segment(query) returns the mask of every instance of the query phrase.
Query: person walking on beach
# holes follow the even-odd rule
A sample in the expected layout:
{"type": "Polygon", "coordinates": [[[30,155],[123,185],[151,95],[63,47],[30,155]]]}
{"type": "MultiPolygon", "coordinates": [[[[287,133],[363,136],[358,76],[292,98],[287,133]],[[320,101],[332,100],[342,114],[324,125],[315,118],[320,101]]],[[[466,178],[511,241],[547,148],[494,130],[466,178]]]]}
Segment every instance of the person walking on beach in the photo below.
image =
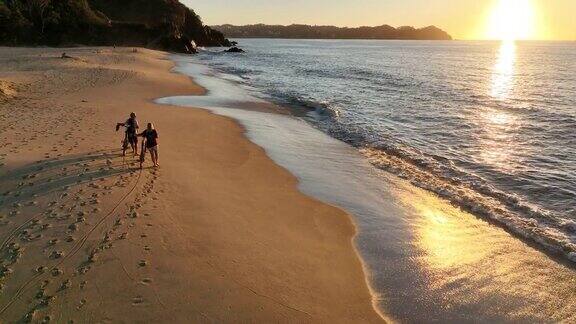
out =
{"type": "Polygon", "coordinates": [[[143,142],[143,146],[141,154],[140,164],[141,168],[144,161],[145,150],[149,150],[151,157],[154,167],[159,167],[158,158],[158,134],[152,122],[147,124],[147,129],[137,135],[144,138],[145,146],[143,142]]]}
{"type": "Polygon", "coordinates": [[[118,131],[120,127],[126,127],[125,136],[123,143],[123,154],[124,156],[129,144],[131,146],[134,156],[138,156],[138,140],[136,134],[138,128],[139,130],[139,124],[136,118],[136,115],[133,111],[130,115],[130,118],[123,123],[117,123],[116,127],[116,131],[118,131]]]}

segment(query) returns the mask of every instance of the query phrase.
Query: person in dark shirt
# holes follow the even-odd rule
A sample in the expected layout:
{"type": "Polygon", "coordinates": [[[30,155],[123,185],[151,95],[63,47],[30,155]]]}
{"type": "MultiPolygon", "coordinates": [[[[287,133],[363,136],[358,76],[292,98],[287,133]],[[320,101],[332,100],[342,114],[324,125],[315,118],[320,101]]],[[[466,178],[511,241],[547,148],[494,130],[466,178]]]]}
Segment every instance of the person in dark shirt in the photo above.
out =
{"type": "MultiPolygon", "coordinates": [[[[158,133],[151,122],[147,124],[147,129],[137,135],[144,138],[145,143],[146,144],[142,146],[151,153],[150,154],[155,168],[159,166],[158,159],[158,133]]],[[[143,162],[143,157],[145,152],[141,152],[141,167],[143,162]]]]}
{"type": "Polygon", "coordinates": [[[133,111],[130,115],[130,118],[123,123],[117,123],[116,130],[118,131],[121,126],[126,128],[125,134],[125,138],[123,142],[123,154],[124,156],[129,144],[133,151],[134,156],[138,156],[138,148],[137,129],[139,129],[139,124],[136,118],[136,115],[133,111]]]}

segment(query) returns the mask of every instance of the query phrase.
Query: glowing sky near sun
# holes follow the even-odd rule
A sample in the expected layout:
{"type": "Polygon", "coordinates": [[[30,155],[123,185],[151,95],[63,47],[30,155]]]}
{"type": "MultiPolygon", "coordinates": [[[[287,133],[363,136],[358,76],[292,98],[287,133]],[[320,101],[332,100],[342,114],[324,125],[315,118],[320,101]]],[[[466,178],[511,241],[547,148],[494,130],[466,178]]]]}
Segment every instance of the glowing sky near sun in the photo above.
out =
{"type": "Polygon", "coordinates": [[[459,39],[500,39],[504,38],[576,40],[576,0],[290,0],[181,0],[200,14],[207,24],[221,24],[225,23],[240,24],[264,23],[271,24],[286,24],[297,23],[344,26],[379,25],[386,23],[394,26],[407,25],[419,26],[436,25],[444,29],[459,39]]]}

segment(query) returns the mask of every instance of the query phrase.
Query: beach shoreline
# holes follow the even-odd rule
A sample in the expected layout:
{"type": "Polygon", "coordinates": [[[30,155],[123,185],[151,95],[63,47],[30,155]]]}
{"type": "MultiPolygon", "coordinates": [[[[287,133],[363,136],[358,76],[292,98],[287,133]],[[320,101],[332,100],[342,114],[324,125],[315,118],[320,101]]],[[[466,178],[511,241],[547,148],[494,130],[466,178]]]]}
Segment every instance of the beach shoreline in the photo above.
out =
{"type": "Polygon", "coordinates": [[[471,320],[506,322],[511,321],[540,321],[548,319],[563,320],[572,318],[570,311],[573,307],[571,294],[573,270],[495,225],[430,191],[425,190],[410,181],[375,167],[358,149],[332,136],[308,118],[316,118],[314,110],[309,113],[313,116],[292,116],[269,114],[237,108],[240,102],[245,106],[266,97],[267,90],[261,87],[253,87],[249,77],[238,76],[230,66],[236,65],[249,69],[241,57],[231,58],[207,51],[199,58],[174,55],[172,59],[178,63],[175,70],[191,77],[208,91],[204,96],[187,95],[162,98],[157,102],[185,107],[202,107],[216,114],[232,118],[244,126],[248,138],[265,150],[267,155],[299,179],[298,187],[303,193],[346,211],[352,216],[357,229],[354,245],[364,263],[375,306],[387,321],[410,322],[467,322],[471,320]],[[209,62],[217,60],[232,60],[227,68],[209,62]],[[543,282],[555,282],[554,288],[544,288],[543,282]],[[538,293],[543,297],[534,298],[535,291],[528,287],[538,287],[538,293]],[[569,301],[564,307],[555,307],[560,300],[569,301]]]}
{"type": "Polygon", "coordinates": [[[6,242],[5,268],[0,319],[18,320],[29,316],[34,319],[89,321],[107,320],[122,321],[156,320],[218,322],[246,321],[381,322],[373,306],[362,263],[352,242],[356,231],[349,214],[299,193],[295,177],[272,161],[262,149],[245,138],[243,129],[236,121],[201,110],[156,105],[152,100],[169,95],[202,94],[206,91],[185,76],[170,72],[173,64],[164,53],[142,49],[120,48],[76,48],[65,50],[73,59],[58,59],[63,49],[0,48],[2,91],[1,104],[8,110],[1,118],[7,129],[1,136],[10,140],[2,147],[1,192],[5,193],[1,209],[3,225],[0,229],[6,242]],[[113,126],[133,110],[137,112],[142,128],[148,120],[154,122],[160,133],[160,169],[138,170],[135,160],[118,156],[119,134],[113,133],[113,126]]]}

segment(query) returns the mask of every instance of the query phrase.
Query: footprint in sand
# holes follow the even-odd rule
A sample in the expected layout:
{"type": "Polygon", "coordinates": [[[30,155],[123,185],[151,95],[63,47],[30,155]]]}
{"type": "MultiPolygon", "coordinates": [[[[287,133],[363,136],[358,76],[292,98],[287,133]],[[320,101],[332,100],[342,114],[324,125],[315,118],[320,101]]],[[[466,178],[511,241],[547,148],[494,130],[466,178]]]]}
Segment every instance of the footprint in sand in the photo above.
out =
{"type": "Polygon", "coordinates": [[[34,270],[38,273],[44,273],[49,270],[48,269],[46,266],[41,266],[39,267],[38,267],[34,270]]]}
{"type": "Polygon", "coordinates": [[[30,323],[34,320],[34,316],[36,312],[36,310],[34,309],[30,311],[23,317],[23,322],[26,323],[30,323]]]}
{"type": "Polygon", "coordinates": [[[85,267],[81,267],[77,270],[79,274],[86,274],[91,268],[88,266],[83,266],[85,267]]]}
{"type": "Polygon", "coordinates": [[[43,299],[46,295],[45,296],[46,290],[43,288],[41,288],[36,294],[36,298],[39,299],[43,299]]]}
{"type": "Polygon", "coordinates": [[[96,262],[98,258],[98,254],[97,251],[93,251],[90,255],[88,259],[88,262],[92,263],[96,262]]]}
{"type": "Polygon", "coordinates": [[[70,279],[65,280],[62,284],[61,283],[60,290],[64,290],[69,289],[72,285],[72,283],[70,279]]]}
{"type": "Polygon", "coordinates": [[[145,301],[144,300],[142,296],[137,296],[132,299],[132,304],[135,305],[141,304],[145,301]]]}
{"type": "Polygon", "coordinates": [[[44,236],[41,234],[27,234],[29,235],[24,235],[22,238],[22,240],[30,242],[38,240],[42,238],[44,236]]]}
{"type": "Polygon", "coordinates": [[[76,307],[79,311],[87,302],[87,300],[85,299],[81,299],[79,305],[76,307]]]}
{"type": "Polygon", "coordinates": [[[62,251],[54,251],[50,254],[50,258],[53,259],[59,259],[63,257],[64,256],[64,252],[62,251]]]}
{"type": "Polygon", "coordinates": [[[10,244],[8,248],[8,258],[14,263],[16,263],[22,256],[22,250],[18,243],[13,242],[13,243],[10,244]]]}
{"type": "Polygon", "coordinates": [[[56,298],[57,297],[53,295],[49,296],[47,295],[42,299],[41,304],[42,306],[47,307],[55,301],[56,298]]]}
{"type": "Polygon", "coordinates": [[[10,267],[6,266],[2,266],[0,269],[0,279],[1,279],[8,277],[11,273],[12,275],[13,271],[10,267]]]}

